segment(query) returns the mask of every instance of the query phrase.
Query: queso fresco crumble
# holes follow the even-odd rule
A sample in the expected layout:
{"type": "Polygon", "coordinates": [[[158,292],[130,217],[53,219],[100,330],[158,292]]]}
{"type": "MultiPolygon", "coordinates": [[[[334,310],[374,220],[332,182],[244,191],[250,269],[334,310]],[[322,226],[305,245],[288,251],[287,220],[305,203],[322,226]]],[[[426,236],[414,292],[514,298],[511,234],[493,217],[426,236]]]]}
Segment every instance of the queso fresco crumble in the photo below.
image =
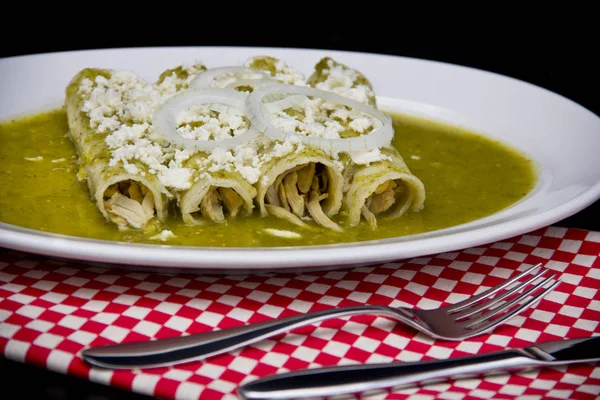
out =
{"type": "MultiPolygon", "coordinates": [[[[304,145],[296,139],[290,139],[274,145],[268,153],[260,151],[272,144],[269,138],[260,137],[229,150],[217,148],[204,157],[195,159],[196,167],[188,164],[194,154],[187,149],[170,144],[162,144],[153,129],[152,120],[153,114],[163,102],[179,91],[186,88],[194,77],[206,69],[202,63],[182,67],[153,84],[149,84],[140,77],[130,71],[117,71],[107,78],[98,75],[93,81],[87,78],[83,80],[78,93],[85,101],[82,111],[89,117],[89,127],[101,133],[108,133],[105,142],[111,153],[110,166],[121,163],[129,174],[143,176],[147,173],[154,174],[168,191],[179,191],[189,189],[195,181],[217,171],[238,171],[251,185],[259,181],[261,174],[261,166],[274,157],[280,157],[295,151],[301,151],[304,145]],[[199,167],[203,172],[197,176],[192,172],[199,167]]],[[[360,112],[319,99],[306,98],[301,102],[271,115],[273,125],[302,135],[329,138],[339,138],[349,134],[364,134],[378,126],[379,121],[360,112]]],[[[204,140],[215,140],[238,136],[249,128],[249,122],[242,112],[231,107],[221,107],[217,110],[206,105],[200,105],[180,113],[177,117],[177,130],[183,137],[204,140]]],[[[374,93],[368,86],[358,83],[358,72],[330,64],[322,73],[327,79],[316,84],[315,88],[333,92],[363,103],[373,102],[374,93]]],[[[277,61],[268,73],[276,80],[283,83],[303,86],[307,84],[303,75],[289,67],[284,61],[277,61]]],[[[350,157],[356,164],[368,164],[385,158],[378,148],[370,151],[351,153],[350,157]]],[[[231,82],[231,77],[221,77],[214,86],[223,87],[231,82]]],[[[338,154],[332,154],[337,166],[343,170],[338,154]]],[[[256,60],[249,59],[244,65],[251,67],[256,60]]],[[[252,79],[259,76],[250,74],[243,77],[252,79]]]]}

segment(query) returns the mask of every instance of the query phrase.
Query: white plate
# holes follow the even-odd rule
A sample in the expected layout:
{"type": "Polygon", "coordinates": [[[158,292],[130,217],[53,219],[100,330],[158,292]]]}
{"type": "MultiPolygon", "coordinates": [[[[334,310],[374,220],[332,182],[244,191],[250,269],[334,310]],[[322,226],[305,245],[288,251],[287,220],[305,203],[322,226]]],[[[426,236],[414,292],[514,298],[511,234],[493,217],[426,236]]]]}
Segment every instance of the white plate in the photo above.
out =
{"type": "Polygon", "coordinates": [[[317,267],[321,268],[386,261],[461,249],[508,238],[552,224],[585,208],[600,197],[600,159],[597,155],[600,143],[600,118],[574,102],[541,88],[503,76],[474,69],[437,62],[383,55],[323,50],[218,47],[122,49],[70,52],[15,57],[0,60],[0,119],[61,105],[65,87],[72,76],[84,67],[103,67],[133,70],[152,81],[160,72],[176,64],[202,61],[209,66],[238,64],[253,55],[268,54],[279,57],[308,75],[320,57],[331,56],[365,73],[372,82],[381,106],[462,126],[501,140],[522,150],[537,162],[541,175],[538,185],[526,198],[506,210],[468,224],[418,235],[359,243],[306,247],[243,249],[203,248],[132,244],[69,237],[0,224],[0,246],[57,257],[142,266],[220,270],[278,270],[317,267]]]}

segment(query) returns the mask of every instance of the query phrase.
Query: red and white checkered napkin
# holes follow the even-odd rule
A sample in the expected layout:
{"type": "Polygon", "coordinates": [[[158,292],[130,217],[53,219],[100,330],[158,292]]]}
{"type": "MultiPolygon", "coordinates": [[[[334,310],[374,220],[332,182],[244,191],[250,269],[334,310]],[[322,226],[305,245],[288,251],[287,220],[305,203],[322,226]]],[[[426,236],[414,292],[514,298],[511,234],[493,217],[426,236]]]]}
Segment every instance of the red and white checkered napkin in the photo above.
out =
{"type": "MultiPolygon", "coordinates": [[[[161,275],[90,267],[80,263],[68,264],[8,250],[0,251],[0,351],[5,357],[129,390],[167,399],[236,399],[240,383],[278,372],[331,365],[436,359],[486,353],[548,340],[594,336],[600,332],[600,233],[551,227],[488,246],[402,262],[328,272],[249,275],[245,276],[161,275]],[[87,346],[163,338],[230,327],[337,306],[366,304],[433,308],[455,302],[497,284],[520,269],[540,262],[558,272],[563,283],[536,306],[487,335],[460,342],[435,341],[387,318],[368,316],[331,320],[291,332],[232,353],[169,368],[112,371],[88,368],[78,353],[87,346]]],[[[382,394],[384,398],[439,399],[592,399],[600,395],[600,366],[579,365],[568,367],[434,385],[382,394]]]]}

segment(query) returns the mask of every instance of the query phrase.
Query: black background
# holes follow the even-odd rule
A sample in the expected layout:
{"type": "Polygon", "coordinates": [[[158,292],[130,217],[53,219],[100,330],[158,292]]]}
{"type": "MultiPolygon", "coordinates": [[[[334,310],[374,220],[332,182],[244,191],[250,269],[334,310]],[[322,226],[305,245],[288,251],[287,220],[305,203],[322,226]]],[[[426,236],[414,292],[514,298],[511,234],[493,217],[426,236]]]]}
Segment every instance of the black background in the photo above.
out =
{"type": "MultiPolygon", "coordinates": [[[[13,15],[18,25],[2,24],[0,32],[3,41],[0,56],[6,57],[25,54],[99,48],[151,46],[215,46],[219,45],[293,47],[361,51],[421,58],[465,65],[506,75],[535,84],[567,97],[600,115],[600,47],[595,26],[582,19],[589,11],[582,10],[578,18],[571,20],[577,24],[567,29],[560,17],[542,26],[528,26],[522,30],[517,30],[514,20],[501,18],[500,23],[487,26],[488,13],[483,21],[480,13],[470,22],[448,19],[443,26],[421,14],[397,14],[398,19],[392,24],[385,21],[367,26],[362,18],[355,17],[352,22],[326,25],[319,17],[298,22],[287,19],[289,13],[283,11],[275,18],[266,12],[262,17],[240,13],[231,18],[219,19],[220,14],[190,10],[189,15],[173,13],[169,6],[178,7],[175,3],[156,8],[154,16],[129,19],[126,13],[119,13],[119,3],[110,3],[110,9],[99,6],[97,13],[76,9],[77,22],[56,16],[46,19],[43,11],[38,10],[36,23],[19,19],[19,14],[13,15]],[[479,21],[478,27],[470,24],[479,21]]],[[[1,397],[16,390],[19,398],[56,399],[140,399],[144,397],[54,373],[0,358],[1,397]]],[[[556,224],[560,226],[600,230],[599,214],[600,202],[596,202],[585,210],[556,224]]],[[[595,142],[588,145],[600,148],[600,131],[595,142]]],[[[392,12],[381,8],[383,16],[392,12]]],[[[250,8],[256,9],[257,4],[247,3],[250,8]]],[[[221,11],[230,7],[223,2],[221,11]]],[[[5,21],[12,18],[5,13],[5,21]]]]}

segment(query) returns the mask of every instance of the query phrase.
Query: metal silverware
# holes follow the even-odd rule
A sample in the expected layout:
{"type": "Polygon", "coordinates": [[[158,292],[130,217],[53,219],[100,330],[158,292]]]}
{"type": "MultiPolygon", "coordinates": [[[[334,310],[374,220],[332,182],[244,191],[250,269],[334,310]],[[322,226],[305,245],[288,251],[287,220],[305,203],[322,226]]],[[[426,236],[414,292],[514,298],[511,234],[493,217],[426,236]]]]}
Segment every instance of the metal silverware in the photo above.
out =
{"type": "Polygon", "coordinates": [[[445,340],[459,341],[490,331],[503,322],[529,308],[556,287],[560,283],[550,271],[538,264],[528,268],[498,285],[458,303],[437,309],[425,310],[369,305],[344,307],[325,310],[227,329],[179,337],[132,343],[110,345],[88,348],[82,352],[83,359],[94,366],[115,369],[144,368],[157,367],[198,360],[231,351],[296,328],[328,319],[361,314],[375,314],[393,318],[434,338],[445,340]]]}
{"type": "Polygon", "coordinates": [[[244,384],[238,390],[241,397],[246,400],[267,399],[286,399],[319,398],[330,396],[364,392],[371,390],[388,389],[392,388],[396,390],[430,382],[438,382],[447,380],[471,378],[487,374],[507,373],[538,368],[558,366],[576,363],[596,363],[600,361],[600,337],[552,341],[533,345],[520,349],[513,349],[480,355],[442,360],[403,363],[399,362],[385,364],[357,365],[312,369],[273,375],[244,384]]]}

